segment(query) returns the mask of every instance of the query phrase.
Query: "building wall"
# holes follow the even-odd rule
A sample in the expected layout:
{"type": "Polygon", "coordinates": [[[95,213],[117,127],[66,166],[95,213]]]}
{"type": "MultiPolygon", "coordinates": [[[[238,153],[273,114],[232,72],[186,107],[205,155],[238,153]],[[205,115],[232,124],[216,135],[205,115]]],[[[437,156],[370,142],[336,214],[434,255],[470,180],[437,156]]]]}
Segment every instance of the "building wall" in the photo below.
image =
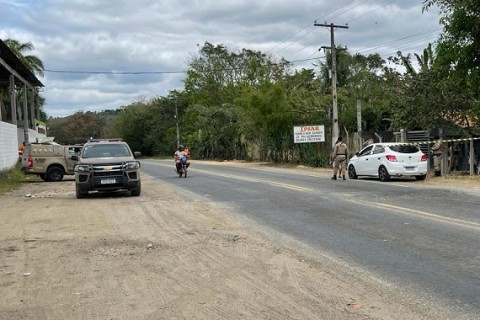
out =
{"type": "MultiPolygon", "coordinates": [[[[18,160],[18,153],[19,147],[24,141],[24,128],[17,128],[17,126],[9,123],[0,121],[0,171],[8,170],[15,166],[18,160]]],[[[28,128],[28,133],[29,139],[26,143],[30,143],[39,141],[45,138],[45,134],[41,134],[34,130],[28,128]]]]}
{"type": "Polygon", "coordinates": [[[18,160],[18,150],[19,146],[18,141],[17,129],[16,125],[0,121],[0,171],[7,170],[15,166],[18,160]]]}
{"type": "MultiPolygon", "coordinates": [[[[26,141],[26,144],[30,143],[41,142],[46,136],[43,134],[39,133],[36,131],[32,129],[28,129],[28,133],[29,141],[26,141]]],[[[18,142],[18,146],[20,146],[24,141],[24,129],[22,128],[18,128],[17,130],[18,142]]]]}

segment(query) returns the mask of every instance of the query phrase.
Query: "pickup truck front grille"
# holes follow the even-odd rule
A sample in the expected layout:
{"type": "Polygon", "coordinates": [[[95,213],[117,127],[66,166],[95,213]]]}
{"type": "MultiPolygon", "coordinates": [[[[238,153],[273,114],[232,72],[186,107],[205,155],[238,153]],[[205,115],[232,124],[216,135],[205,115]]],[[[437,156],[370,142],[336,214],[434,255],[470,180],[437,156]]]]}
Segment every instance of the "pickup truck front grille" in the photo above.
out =
{"type": "Polygon", "coordinates": [[[124,181],[124,172],[122,169],[122,164],[101,164],[99,165],[94,165],[92,172],[92,181],[93,185],[97,187],[104,188],[119,187],[123,185],[124,181]],[[114,179],[115,183],[111,183],[104,185],[101,183],[106,179],[114,179]]]}
{"type": "Polygon", "coordinates": [[[111,165],[113,164],[99,164],[93,165],[93,171],[109,171],[122,170],[122,163],[111,165]]]}
{"type": "Polygon", "coordinates": [[[122,164],[114,164],[116,165],[106,164],[105,165],[101,164],[103,165],[95,165],[93,166],[92,175],[100,177],[121,176],[123,175],[122,164]]]}
{"type": "Polygon", "coordinates": [[[93,175],[96,177],[106,177],[119,176],[123,175],[122,171],[93,171],[93,175]]]}

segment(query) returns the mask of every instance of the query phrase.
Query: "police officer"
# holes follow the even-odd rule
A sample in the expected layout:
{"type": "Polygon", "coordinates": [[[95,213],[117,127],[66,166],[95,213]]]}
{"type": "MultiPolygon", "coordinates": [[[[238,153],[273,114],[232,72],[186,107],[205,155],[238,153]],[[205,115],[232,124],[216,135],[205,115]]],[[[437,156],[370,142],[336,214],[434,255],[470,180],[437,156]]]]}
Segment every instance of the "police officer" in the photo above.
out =
{"type": "Polygon", "coordinates": [[[337,140],[333,149],[333,156],[334,166],[333,175],[331,179],[336,180],[337,178],[337,172],[339,172],[344,180],[345,180],[346,164],[348,158],[348,154],[347,145],[342,141],[342,137],[339,137],[337,140]]]}
{"type": "Polygon", "coordinates": [[[438,136],[435,136],[434,139],[435,139],[435,143],[433,145],[431,149],[432,155],[433,153],[434,166],[435,176],[441,176],[441,163],[443,152],[443,143],[442,139],[438,136]]]}

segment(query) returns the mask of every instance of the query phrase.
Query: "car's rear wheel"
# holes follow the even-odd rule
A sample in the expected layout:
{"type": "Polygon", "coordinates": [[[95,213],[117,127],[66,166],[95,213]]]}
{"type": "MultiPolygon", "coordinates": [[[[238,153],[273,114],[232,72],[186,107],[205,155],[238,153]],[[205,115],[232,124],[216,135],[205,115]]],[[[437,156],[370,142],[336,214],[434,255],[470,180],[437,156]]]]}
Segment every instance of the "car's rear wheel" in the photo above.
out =
{"type": "Polygon", "coordinates": [[[57,166],[56,166],[48,169],[46,175],[46,181],[50,181],[55,182],[61,181],[63,179],[64,173],[63,169],[57,166]]]}
{"type": "Polygon", "coordinates": [[[420,176],[415,176],[416,180],[421,181],[425,180],[426,176],[427,175],[418,175],[420,176]]]}
{"type": "Polygon", "coordinates": [[[45,174],[40,174],[39,176],[43,181],[47,181],[47,178],[45,174]]]}
{"type": "Polygon", "coordinates": [[[388,172],[388,170],[383,165],[381,166],[380,166],[378,170],[378,174],[380,181],[385,182],[389,181],[391,176],[390,175],[388,172]]]}
{"type": "Polygon", "coordinates": [[[348,168],[348,175],[350,179],[357,179],[358,177],[356,173],[355,167],[353,165],[349,165],[348,168]]]}

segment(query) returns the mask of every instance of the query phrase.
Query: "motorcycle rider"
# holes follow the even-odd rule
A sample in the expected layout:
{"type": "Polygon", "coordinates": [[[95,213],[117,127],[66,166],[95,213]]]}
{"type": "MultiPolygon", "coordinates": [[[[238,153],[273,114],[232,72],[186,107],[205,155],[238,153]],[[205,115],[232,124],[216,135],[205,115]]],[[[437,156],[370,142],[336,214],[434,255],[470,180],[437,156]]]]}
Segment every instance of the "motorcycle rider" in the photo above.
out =
{"type": "Polygon", "coordinates": [[[179,146],[175,152],[174,155],[175,162],[177,173],[181,168],[180,160],[182,156],[185,156],[187,159],[186,166],[188,170],[190,163],[188,160],[189,156],[190,155],[185,152],[185,149],[183,145],[179,145],[179,146]]]}

